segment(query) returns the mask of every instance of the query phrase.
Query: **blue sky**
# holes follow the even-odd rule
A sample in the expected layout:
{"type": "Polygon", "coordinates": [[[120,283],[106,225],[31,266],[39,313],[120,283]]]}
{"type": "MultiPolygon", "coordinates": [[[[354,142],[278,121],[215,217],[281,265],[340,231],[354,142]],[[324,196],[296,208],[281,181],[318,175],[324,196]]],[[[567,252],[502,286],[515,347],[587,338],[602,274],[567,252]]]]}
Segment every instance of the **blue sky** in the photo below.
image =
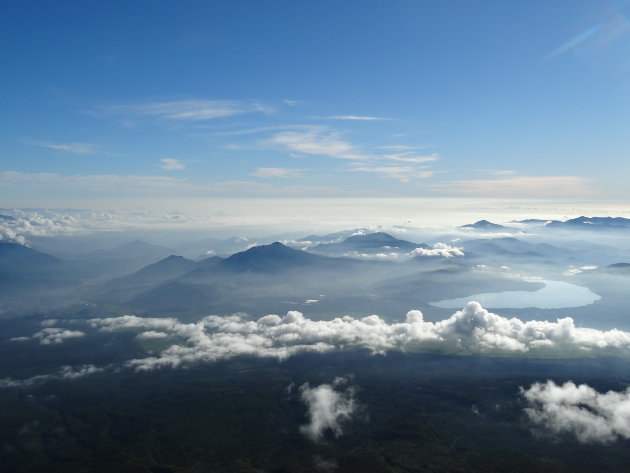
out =
{"type": "Polygon", "coordinates": [[[437,198],[563,201],[602,201],[629,202],[630,94],[630,3],[601,1],[508,2],[504,1],[310,1],[260,1],[163,2],[11,2],[4,5],[0,31],[2,46],[2,126],[0,130],[0,196],[7,206],[144,204],[164,199],[176,206],[181,199],[278,198],[437,198]]]}

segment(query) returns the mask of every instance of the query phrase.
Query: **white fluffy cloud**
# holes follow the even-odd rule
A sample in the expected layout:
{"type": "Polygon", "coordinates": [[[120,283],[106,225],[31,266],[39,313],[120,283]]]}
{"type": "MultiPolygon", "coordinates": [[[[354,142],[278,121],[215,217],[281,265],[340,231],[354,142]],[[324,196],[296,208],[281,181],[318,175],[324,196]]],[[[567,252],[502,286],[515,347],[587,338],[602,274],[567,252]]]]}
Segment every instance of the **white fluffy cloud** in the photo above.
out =
{"type": "Polygon", "coordinates": [[[354,387],[348,385],[347,378],[337,378],[330,384],[324,384],[311,388],[307,382],[300,387],[301,398],[308,408],[309,423],[300,427],[300,431],[314,441],[321,439],[325,432],[329,430],[338,438],[342,433],[341,423],[350,419],[355,414],[357,405],[354,397],[355,393],[354,387]]]}
{"type": "Polygon", "coordinates": [[[464,256],[464,253],[461,248],[448,245],[444,243],[436,243],[432,249],[417,248],[410,252],[410,256],[436,256],[448,258],[453,257],[460,256],[464,256]]]}
{"type": "Polygon", "coordinates": [[[541,321],[522,321],[516,318],[509,319],[487,311],[478,302],[469,302],[464,309],[441,321],[427,322],[420,311],[413,310],[408,313],[404,322],[388,323],[376,315],[359,318],[347,316],[327,321],[308,320],[301,312],[291,311],[283,317],[271,314],[252,321],[239,314],[225,317],[208,316],[196,323],[184,324],[174,319],[148,319],[132,316],[97,319],[91,321],[92,326],[104,331],[129,330],[138,332],[159,331],[168,334],[173,344],[154,356],[128,361],[127,366],[141,371],[164,367],[175,367],[192,363],[213,361],[243,355],[283,359],[301,352],[328,352],[338,350],[367,350],[373,353],[437,351],[445,353],[461,352],[487,354],[510,354],[544,356],[630,355],[630,333],[617,330],[604,331],[577,327],[571,318],[560,319],[555,322],[541,321]]]}
{"type": "Polygon", "coordinates": [[[72,380],[105,371],[105,368],[100,368],[89,364],[76,367],[76,368],[68,365],[62,366],[58,372],[51,374],[37,375],[30,378],[22,379],[4,378],[0,379],[0,389],[5,388],[26,388],[36,386],[52,380],[72,380]]]}
{"type": "Polygon", "coordinates": [[[20,337],[12,338],[11,341],[16,341],[39,340],[39,344],[61,344],[67,339],[83,337],[85,333],[81,331],[64,329],[52,327],[48,327],[43,329],[29,337],[20,337]]]}
{"type": "Polygon", "coordinates": [[[622,392],[610,391],[604,394],[598,392],[586,384],[577,385],[572,382],[567,382],[562,385],[558,385],[551,380],[544,383],[536,383],[526,390],[521,388],[521,395],[532,405],[524,410],[533,423],[555,434],[569,434],[575,436],[580,442],[589,443],[608,443],[620,438],[630,438],[630,388],[622,392]]]}
{"type": "Polygon", "coordinates": [[[578,267],[574,266],[570,266],[563,274],[567,276],[574,276],[582,273],[588,271],[590,271],[598,269],[598,266],[590,265],[585,265],[587,266],[582,266],[578,267]]]}

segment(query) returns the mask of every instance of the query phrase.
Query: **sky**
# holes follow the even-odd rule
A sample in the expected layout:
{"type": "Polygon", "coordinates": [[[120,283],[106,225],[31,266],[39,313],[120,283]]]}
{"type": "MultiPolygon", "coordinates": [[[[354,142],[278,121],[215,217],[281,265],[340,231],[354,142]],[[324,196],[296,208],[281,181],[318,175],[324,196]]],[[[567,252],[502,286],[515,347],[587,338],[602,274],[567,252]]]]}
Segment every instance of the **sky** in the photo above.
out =
{"type": "Polygon", "coordinates": [[[10,2],[4,5],[0,26],[1,47],[0,207],[159,208],[169,211],[198,208],[220,212],[242,211],[256,206],[256,215],[271,215],[285,205],[287,215],[299,211],[298,201],[321,202],[327,213],[377,202],[417,202],[450,202],[444,206],[464,209],[479,201],[511,209],[531,200],[536,206],[572,214],[597,206],[622,213],[630,209],[630,139],[630,2],[562,0],[521,2],[489,1],[230,1],[10,2]]]}

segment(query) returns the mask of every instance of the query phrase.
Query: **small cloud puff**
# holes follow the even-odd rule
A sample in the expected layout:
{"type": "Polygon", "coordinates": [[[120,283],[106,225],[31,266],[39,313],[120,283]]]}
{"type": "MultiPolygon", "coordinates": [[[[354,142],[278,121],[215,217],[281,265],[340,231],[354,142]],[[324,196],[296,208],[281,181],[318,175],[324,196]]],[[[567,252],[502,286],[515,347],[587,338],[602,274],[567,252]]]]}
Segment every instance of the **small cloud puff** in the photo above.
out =
{"type": "Polygon", "coordinates": [[[630,387],[622,392],[610,391],[604,394],[598,392],[586,384],[577,385],[572,382],[567,382],[562,385],[558,385],[549,379],[546,383],[535,383],[526,390],[521,387],[521,394],[530,405],[525,411],[530,420],[536,425],[541,427],[554,434],[568,434],[576,437],[578,441],[585,443],[609,443],[619,438],[630,439],[630,387]]]}
{"type": "Polygon", "coordinates": [[[309,423],[300,427],[300,432],[314,441],[320,440],[326,431],[331,431],[336,438],[342,435],[341,423],[350,420],[357,410],[357,404],[355,400],[355,390],[353,386],[348,386],[348,378],[337,378],[330,384],[322,384],[312,388],[307,382],[300,387],[301,399],[306,405],[308,409],[309,423]]]}
{"type": "Polygon", "coordinates": [[[459,256],[464,256],[464,253],[461,248],[448,245],[444,243],[436,243],[432,249],[420,248],[415,249],[409,253],[412,256],[430,256],[428,257],[436,256],[440,257],[449,258],[459,256]]]}
{"type": "Polygon", "coordinates": [[[570,266],[563,274],[567,276],[574,276],[582,273],[588,271],[590,271],[598,269],[598,266],[591,265],[587,265],[587,266],[576,267],[574,266],[570,266]]]}

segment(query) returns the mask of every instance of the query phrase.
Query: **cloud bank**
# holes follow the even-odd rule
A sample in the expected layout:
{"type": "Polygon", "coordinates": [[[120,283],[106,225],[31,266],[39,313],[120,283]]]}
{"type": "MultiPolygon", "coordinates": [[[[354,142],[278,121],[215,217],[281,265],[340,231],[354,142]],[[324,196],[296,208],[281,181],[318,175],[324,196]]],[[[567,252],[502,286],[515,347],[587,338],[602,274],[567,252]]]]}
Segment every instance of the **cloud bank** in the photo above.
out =
{"type": "Polygon", "coordinates": [[[38,375],[28,378],[19,380],[11,378],[4,378],[0,379],[0,389],[7,388],[27,388],[39,385],[52,380],[72,380],[80,378],[105,371],[105,368],[100,368],[89,364],[76,367],[76,368],[69,365],[65,365],[60,368],[58,372],[52,374],[38,375]]]}
{"type": "Polygon", "coordinates": [[[620,438],[626,439],[630,438],[630,388],[622,392],[610,391],[604,394],[598,392],[586,384],[577,385],[572,382],[567,382],[562,385],[558,385],[551,380],[544,383],[536,383],[526,390],[521,387],[521,395],[527,400],[530,405],[525,411],[530,420],[535,424],[554,434],[568,434],[574,436],[579,441],[585,443],[609,443],[620,438]]]}
{"type": "Polygon", "coordinates": [[[354,397],[355,391],[354,386],[348,386],[348,378],[337,378],[330,384],[322,384],[312,388],[307,382],[300,387],[301,399],[306,405],[308,409],[309,423],[300,427],[301,432],[312,440],[317,441],[321,439],[326,431],[331,431],[336,438],[342,435],[342,423],[352,418],[356,411],[357,405],[354,397]]]}
{"type": "Polygon", "coordinates": [[[208,362],[239,356],[253,356],[283,359],[299,353],[311,352],[320,353],[345,350],[366,350],[375,354],[383,354],[390,351],[411,352],[437,351],[445,353],[496,354],[526,356],[630,356],[630,333],[617,330],[605,331],[576,327],[573,319],[567,317],[555,321],[523,321],[514,317],[510,319],[487,311],[478,302],[469,302],[464,309],[441,321],[427,323],[419,310],[409,311],[404,322],[389,323],[375,315],[359,318],[347,316],[327,321],[308,320],[301,312],[291,311],[283,317],[271,314],[253,321],[239,314],[224,317],[208,316],[196,323],[185,324],[173,319],[143,318],[134,316],[94,319],[90,321],[91,326],[102,331],[135,331],[141,338],[150,339],[156,335],[145,332],[160,332],[168,335],[172,345],[153,356],[128,361],[125,366],[138,370],[149,370],[167,367],[173,368],[195,363],[208,362]]]}

